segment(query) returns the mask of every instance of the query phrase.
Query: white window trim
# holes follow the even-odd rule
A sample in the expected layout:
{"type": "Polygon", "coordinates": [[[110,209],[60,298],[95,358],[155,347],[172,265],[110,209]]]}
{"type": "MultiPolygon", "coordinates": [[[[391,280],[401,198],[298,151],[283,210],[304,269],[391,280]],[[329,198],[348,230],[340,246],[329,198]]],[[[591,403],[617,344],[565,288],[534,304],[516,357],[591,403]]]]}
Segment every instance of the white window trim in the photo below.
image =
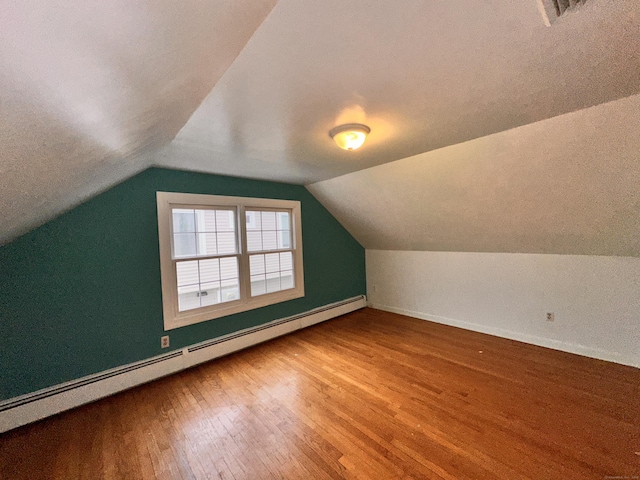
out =
{"type": "Polygon", "coordinates": [[[162,287],[164,330],[168,330],[278,303],[304,296],[304,280],[302,246],[301,210],[299,201],[227,196],[165,192],[156,192],[162,287]],[[240,238],[239,253],[240,300],[179,312],[176,273],[172,256],[172,208],[180,208],[217,207],[235,207],[236,213],[237,230],[240,238]],[[291,209],[294,274],[294,288],[252,297],[250,295],[249,255],[247,248],[246,221],[244,217],[245,209],[291,209]]]}

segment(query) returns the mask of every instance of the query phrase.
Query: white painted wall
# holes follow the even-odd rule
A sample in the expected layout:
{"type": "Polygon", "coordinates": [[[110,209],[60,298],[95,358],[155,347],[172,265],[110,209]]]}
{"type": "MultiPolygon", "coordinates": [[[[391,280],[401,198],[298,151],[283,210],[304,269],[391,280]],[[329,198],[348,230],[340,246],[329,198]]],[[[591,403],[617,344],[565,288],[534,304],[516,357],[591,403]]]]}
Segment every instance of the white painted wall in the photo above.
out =
{"type": "Polygon", "coordinates": [[[366,250],[367,283],[369,304],[374,307],[446,324],[624,364],[640,367],[640,258],[573,255],[366,250]],[[546,312],[555,312],[555,323],[545,321],[546,312]]]}

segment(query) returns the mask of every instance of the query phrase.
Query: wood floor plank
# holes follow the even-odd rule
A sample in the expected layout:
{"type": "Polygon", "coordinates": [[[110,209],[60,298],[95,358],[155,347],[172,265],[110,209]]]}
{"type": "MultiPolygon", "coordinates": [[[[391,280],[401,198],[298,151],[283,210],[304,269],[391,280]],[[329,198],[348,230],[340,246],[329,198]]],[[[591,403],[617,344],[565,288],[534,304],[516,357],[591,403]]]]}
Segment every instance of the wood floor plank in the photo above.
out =
{"type": "Polygon", "coordinates": [[[363,309],[36,423],[0,435],[0,479],[231,479],[447,479],[592,479],[640,477],[640,370],[371,309],[363,309]]]}

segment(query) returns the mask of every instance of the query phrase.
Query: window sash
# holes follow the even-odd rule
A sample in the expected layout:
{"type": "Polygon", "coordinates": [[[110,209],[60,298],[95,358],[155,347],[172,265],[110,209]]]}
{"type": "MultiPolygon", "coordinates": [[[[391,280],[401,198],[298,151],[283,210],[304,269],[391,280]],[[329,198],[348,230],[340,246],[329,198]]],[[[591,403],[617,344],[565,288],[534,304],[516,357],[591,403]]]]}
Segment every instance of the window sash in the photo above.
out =
{"type": "Polygon", "coordinates": [[[257,224],[250,229],[247,225],[246,234],[246,250],[249,254],[260,252],[294,249],[292,235],[292,218],[293,212],[289,209],[278,209],[254,208],[251,206],[247,206],[243,215],[245,217],[250,214],[260,214],[259,222],[256,215],[252,215],[252,218],[257,224]],[[281,228],[279,213],[284,214],[288,217],[288,221],[287,228],[281,228]],[[269,248],[265,248],[266,237],[265,234],[273,234],[272,242],[274,246],[269,248]],[[272,226],[268,225],[264,213],[268,214],[273,212],[272,226]],[[287,232],[286,242],[283,241],[282,233],[287,232]],[[252,243],[258,242],[261,248],[255,248],[252,243]],[[288,247],[283,244],[287,243],[288,247]]]}
{"type": "Polygon", "coordinates": [[[211,307],[215,305],[226,304],[241,301],[241,273],[239,267],[239,255],[231,255],[212,259],[206,258],[196,258],[174,261],[176,272],[176,291],[178,299],[178,313],[211,307]],[[195,263],[195,272],[185,273],[198,278],[184,278],[190,280],[198,280],[190,283],[181,283],[178,264],[195,263]],[[235,259],[234,272],[236,276],[229,276],[229,272],[224,272],[223,268],[229,269],[229,265],[224,267],[220,261],[224,259],[235,259]],[[218,260],[217,265],[214,270],[206,269],[203,276],[203,263],[209,260],[218,260]],[[217,289],[216,302],[211,297],[203,301],[204,296],[209,296],[209,291],[217,289]],[[232,298],[225,301],[223,293],[233,297],[232,290],[237,290],[237,298],[232,298]],[[187,304],[197,303],[199,305],[188,308],[181,308],[182,303],[187,304]]]}
{"type": "Polygon", "coordinates": [[[172,260],[180,260],[200,258],[212,258],[241,254],[241,244],[239,237],[239,208],[235,207],[212,205],[171,205],[170,227],[171,231],[171,254],[172,260]],[[194,226],[192,232],[175,231],[174,219],[176,210],[192,210],[194,213],[194,226]],[[192,255],[176,255],[176,244],[175,246],[176,235],[195,235],[194,249],[196,253],[192,255]],[[215,211],[214,220],[217,227],[212,231],[198,230],[198,222],[196,214],[199,211],[215,211]],[[210,235],[215,233],[217,254],[199,254],[200,240],[200,235],[210,235]],[[217,212],[222,212],[227,211],[233,213],[233,231],[221,230],[217,228],[218,217],[217,212]],[[234,252],[218,252],[220,243],[218,234],[228,234],[233,233],[234,252]]]}

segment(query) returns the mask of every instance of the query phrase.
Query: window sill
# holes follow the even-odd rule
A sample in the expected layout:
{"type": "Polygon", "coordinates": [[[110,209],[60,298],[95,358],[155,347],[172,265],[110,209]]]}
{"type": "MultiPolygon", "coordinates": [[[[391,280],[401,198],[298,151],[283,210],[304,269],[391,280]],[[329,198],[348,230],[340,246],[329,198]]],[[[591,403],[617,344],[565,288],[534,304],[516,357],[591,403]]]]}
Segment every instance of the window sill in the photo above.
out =
{"type": "Polygon", "coordinates": [[[199,309],[192,311],[188,311],[175,315],[171,321],[165,321],[164,326],[164,330],[166,331],[227,316],[295,299],[304,297],[304,289],[293,289],[276,292],[255,297],[248,301],[239,300],[223,304],[219,304],[205,310],[199,309]]]}

